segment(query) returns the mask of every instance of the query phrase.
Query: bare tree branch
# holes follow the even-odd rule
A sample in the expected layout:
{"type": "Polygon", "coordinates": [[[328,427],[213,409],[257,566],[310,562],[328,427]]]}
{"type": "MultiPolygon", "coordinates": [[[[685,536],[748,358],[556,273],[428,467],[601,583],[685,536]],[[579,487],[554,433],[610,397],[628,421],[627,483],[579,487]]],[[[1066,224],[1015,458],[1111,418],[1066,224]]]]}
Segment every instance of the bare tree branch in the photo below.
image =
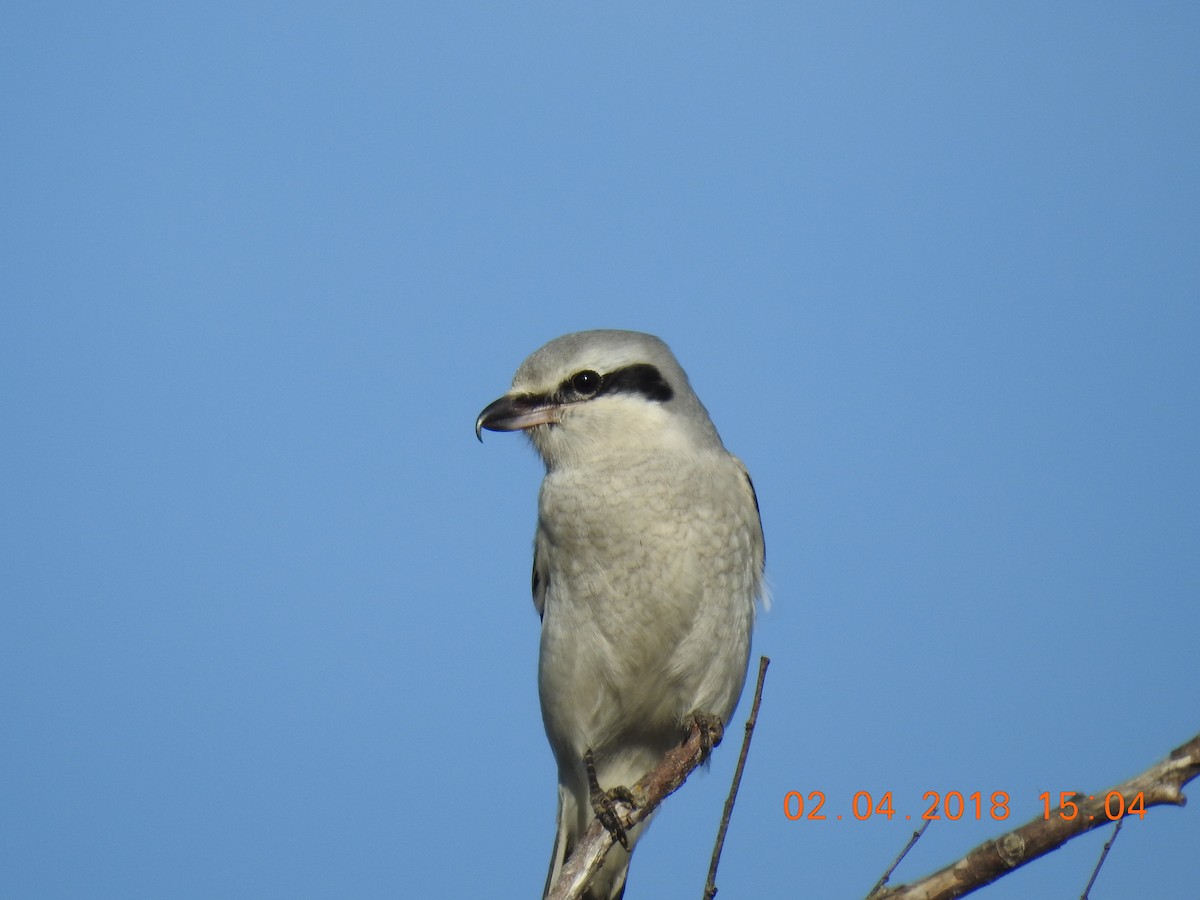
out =
{"type": "Polygon", "coordinates": [[[711,900],[717,893],[715,878],[736,797],[738,792],[761,702],[766,673],[770,660],[767,656],[761,656],[754,697],[749,717],[745,725],[745,735],[729,793],[724,808],[709,868],[705,889],[703,894],[704,900],[711,900]]]}
{"type": "Polygon", "coordinates": [[[868,900],[878,894],[886,885],[894,871],[919,840],[933,820],[927,818],[919,829],[913,832],[908,842],[897,857],[872,888],[867,896],[868,900]]]}
{"type": "MultiPolygon", "coordinates": [[[[627,831],[646,818],[668,796],[680,787],[693,770],[703,763],[712,749],[720,743],[721,735],[713,736],[711,748],[705,749],[705,731],[700,725],[694,724],[686,741],[666,754],[655,769],[630,788],[638,806],[630,812],[625,804],[618,804],[622,812],[621,821],[627,831]]],[[[593,819],[588,829],[567,860],[546,900],[578,900],[592,877],[598,871],[615,840],[598,820],[593,819]]]]}
{"type": "Polygon", "coordinates": [[[1109,852],[1121,830],[1124,820],[1123,816],[1117,820],[1113,833],[1105,844],[1100,856],[1081,897],[1081,900],[1088,900],[1090,892],[1103,865],[1109,852]]]}
{"type": "Polygon", "coordinates": [[[1104,791],[1076,796],[1077,809],[1071,819],[1062,819],[1063,806],[1051,811],[1049,817],[1039,817],[1002,836],[979,845],[958,861],[937,872],[910,884],[887,889],[873,896],[873,900],[947,900],[964,896],[1045,854],[1080,835],[1110,822],[1105,802],[1108,795],[1119,794],[1122,799],[1122,811],[1128,811],[1140,794],[1145,809],[1159,805],[1186,805],[1182,788],[1200,773],[1200,738],[1200,734],[1173,751],[1168,758],[1129,780],[1104,791]]]}

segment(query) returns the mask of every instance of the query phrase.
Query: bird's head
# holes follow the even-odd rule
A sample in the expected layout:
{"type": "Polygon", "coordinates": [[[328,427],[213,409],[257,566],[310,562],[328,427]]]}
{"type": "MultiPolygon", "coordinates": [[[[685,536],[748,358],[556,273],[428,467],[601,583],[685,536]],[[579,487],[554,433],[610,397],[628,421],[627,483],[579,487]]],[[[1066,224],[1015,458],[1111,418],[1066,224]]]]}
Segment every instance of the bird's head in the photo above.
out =
{"type": "Polygon", "coordinates": [[[713,424],[667,345],[655,336],[632,331],[596,330],[569,334],[551,341],[528,357],[517,371],[510,391],[483,409],[476,421],[477,437],[485,429],[495,431],[525,431],[549,468],[565,462],[615,456],[628,451],[699,451],[722,446],[713,424]]]}

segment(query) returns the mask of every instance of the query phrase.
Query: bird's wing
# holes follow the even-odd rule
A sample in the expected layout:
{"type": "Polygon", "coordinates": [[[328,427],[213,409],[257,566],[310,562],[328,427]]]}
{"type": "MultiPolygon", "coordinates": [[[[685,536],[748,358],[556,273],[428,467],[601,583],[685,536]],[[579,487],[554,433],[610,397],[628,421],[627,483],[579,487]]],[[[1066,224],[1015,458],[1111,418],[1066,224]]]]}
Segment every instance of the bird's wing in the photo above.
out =
{"type": "Polygon", "coordinates": [[[765,566],[765,539],[763,535],[760,506],[751,477],[744,463],[734,456],[735,461],[745,478],[746,485],[758,519],[758,556],[759,570],[762,571],[765,566]]]}
{"type": "Polygon", "coordinates": [[[534,552],[531,583],[533,603],[540,618],[544,616],[544,610],[546,594],[549,586],[549,573],[544,562],[544,554],[540,552],[542,541],[542,537],[540,527],[534,543],[534,552]]]}

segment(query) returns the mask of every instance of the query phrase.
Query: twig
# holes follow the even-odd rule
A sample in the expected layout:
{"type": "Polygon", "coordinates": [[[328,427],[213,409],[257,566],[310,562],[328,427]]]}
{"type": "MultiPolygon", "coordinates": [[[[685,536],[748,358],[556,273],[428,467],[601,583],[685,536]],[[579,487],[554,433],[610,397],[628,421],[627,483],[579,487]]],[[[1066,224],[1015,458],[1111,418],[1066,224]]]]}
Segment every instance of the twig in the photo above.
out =
{"type": "MultiPolygon", "coordinates": [[[[638,806],[630,812],[622,812],[620,819],[627,831],[650,815],[664,799],[680,787],[693,770],[703,763],[711,751],[720,742],[719,737],[706,747],[707,737],[699,724],[694,724],[685,743],[667,752],[658,765],[630,789],[638,806]]],[[[579,900],[594,874],[599,870],[615,839],[598,820],[593,820],[565,863],[557,880],[546,896],[546,900],[579,900]]]]}
{"type": "Polygon", "coordinates": [[[868,900],[880,891],[886,885],[892,874],[904,858],[916,844],[930,824],[933,819],[926,819],[920,828],[912,834],[908,842],[897,857],[872,888],[867,896],[868,900]]]}
{"type": "Polygon", "coordinates": [[[745,735],[728,797],[725,804],[711,860],[703,896],[705,900],[712,900],[717,892],[715,878],[731,816],[732,811],[740,785],[761,701],[766,672],[770,662],[769,657],[761,656],[755,692],[750,714],[745,726],[745,735]]]}
{"type": "Polygon", "coordinates": [[[1128,810],[1140,793],[1145,810],[1160,805],[1186,805],[1186,799],[1181,788],[1200,774],[1200,733],[1185,744],[1175,749],[1168,758],[1129,780],[1104,791],[1093,793],[1093,800],[1077,799],[1072,819],[1063,819],[1058,810],[1051,811],[1049,816],[1040,816],[1009,832],[976,847],[960,860],[916,882],[887,889],[876,895],[876,900],[951,900],[968,894],[998,879],[1012,870],[1054,850],[1068,841],[1110,821],[1105,808],[1106,798],[1115,792],[1123,798],[1122,810],[1128,810]]]}
{"type": "Polygon", "coordinates": [[[1082,895],[1080,900],[1088,900],[1090,892],[1094,884],[1102,866],[1123,825],[1124,819],[1123,817],[1117,820],[1112,834],[1104,846],[1101,854],[1082,895]]]}

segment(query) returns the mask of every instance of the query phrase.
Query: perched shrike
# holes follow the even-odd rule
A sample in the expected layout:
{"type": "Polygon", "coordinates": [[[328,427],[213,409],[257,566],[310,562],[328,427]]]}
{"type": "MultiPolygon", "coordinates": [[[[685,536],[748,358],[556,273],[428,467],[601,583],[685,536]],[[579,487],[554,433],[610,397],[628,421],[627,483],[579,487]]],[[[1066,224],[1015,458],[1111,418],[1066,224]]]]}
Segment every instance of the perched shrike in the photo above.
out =
{"type": "MultiPolygon", "coordinates": [[[[633,784],[653,768],[665,752],[683,741],[694,717],[729,721],[745,681],[756,600],[762,589],[764,544],[754,489],[743,463],[726,451],[711,420],[668,347],[655,336],[630,331],[602,330],[566,334],[535,351],[518,369],[509,392],[482,410],[475,432],[524,430],[547,467],[539,498],[532,581],[533,602],[542,620],[538,679],[545,730],[558,765],[559,791],[557,830],[546,891],[609,792],[633,784]],[[590,781],[584,757],[593,757],[596,777],[590,781]]],[[[586,896],[592,900],[615,900],[623,895],[630,853],[615,846],[586,896]]],[[[628,831],[630,852],[644,824],[628,831]]]]}

